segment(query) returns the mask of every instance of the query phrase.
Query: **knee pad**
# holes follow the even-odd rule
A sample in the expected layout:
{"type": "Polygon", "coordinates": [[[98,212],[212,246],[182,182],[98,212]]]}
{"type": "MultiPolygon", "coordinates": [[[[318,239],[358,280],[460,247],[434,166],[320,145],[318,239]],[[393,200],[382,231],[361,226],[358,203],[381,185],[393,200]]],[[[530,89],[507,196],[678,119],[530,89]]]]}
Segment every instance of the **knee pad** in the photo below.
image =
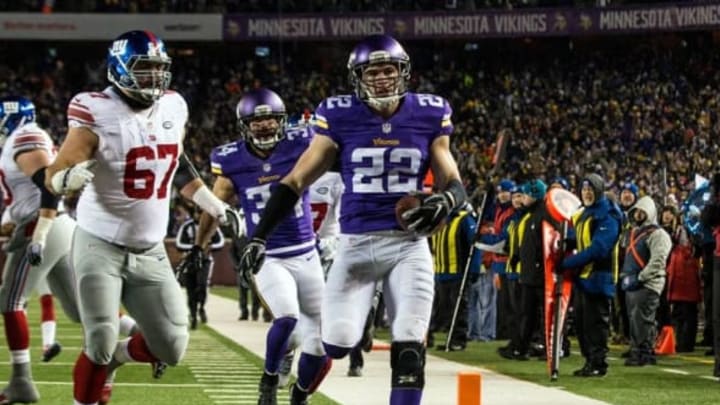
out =
{"type": "Polygon", "coordinates": [[[110,322],[102,322],[93,325],[86,329],[87,338],[85,352],[87,356],[93,363],[101,365],[109,364],[113,356],[117,342],[117,331],[110,322]]]}
{"type": "Polygon", "coordinates": [[[405,388],[422,389],[424,386],[425,346],[420,342],[408,341],[402,342],[391,342],[392,388],[405,388]]]}

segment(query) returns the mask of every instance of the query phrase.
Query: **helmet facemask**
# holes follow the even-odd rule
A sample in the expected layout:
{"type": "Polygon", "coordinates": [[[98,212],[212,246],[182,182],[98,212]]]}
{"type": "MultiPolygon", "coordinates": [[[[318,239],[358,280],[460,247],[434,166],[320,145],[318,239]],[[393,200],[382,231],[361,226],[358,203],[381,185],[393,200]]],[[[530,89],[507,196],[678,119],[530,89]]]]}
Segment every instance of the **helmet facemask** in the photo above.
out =
{"type": "Polygon", "coordinates": [[[374,58],[371,53],[371,62],[353,67],[350,73],[350,80],[355,88],[357,96],[372,107],[379,109],[383,109],[391,105],[404,97],[407,91],[407,84],[410,78],[410,64],[409,60],[390,59],[385,51],[377,51],[378,56],[374,58]]]}
{"type": "Polygon", "coordinates": [[[250,116],[241,118],[238,122],[240,127],[240,131],[242,136],[245,141],[250,143],[259,150],[265,151],[272,150],[285,136],[284,130],[287,119],[287,114],[283,113],[273,113],[268,105],[261,105],[255,108],[256,113],[250,116]],[[266,108],[268,111],[261,111],[266,108]]]}
{"type": "Polygon", "coordinates": [[[120,76],[120,80],[116,80],[109,74],[108,76],[109,80],[124,92],[128,96],[140,103],[150,105],[161,97],[169,87],[171,81],[172,75],[169,69],[171,65],[171,61],[170,57],[138,55],[131,56],[127,65],[123,65],[127,73],[120,76]]]}
{"type": "MultiPolygon", "coordinates": [[[[17,128],[21,127],[27,123],[34,121],[34,115],[30,116],[24,115],[20,115],[12,113],[8,113],[3,115],[0,119],[0,148],[4,147],[4,144],[7,139],[17,128]]],[[[16,108],[20,108],[17,105],[16,108]]]]}

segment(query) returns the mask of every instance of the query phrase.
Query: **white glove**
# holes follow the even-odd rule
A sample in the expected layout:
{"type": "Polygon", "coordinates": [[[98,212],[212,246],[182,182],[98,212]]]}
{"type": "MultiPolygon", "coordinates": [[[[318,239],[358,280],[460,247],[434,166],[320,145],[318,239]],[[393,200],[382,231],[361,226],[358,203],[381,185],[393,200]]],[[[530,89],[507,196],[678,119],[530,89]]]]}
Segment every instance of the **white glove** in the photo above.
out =
{"type": "Polygon", "coordinates": [[[92,169],[98,161],[94,160],[87,160],[64,169],[54,174],[51,179],[51,185],[55,193],[60,194],[65,194],[69,192],[77,191],[81,189],[94,178],[94,173],[92,169]]]}
{"type": "Polygon", "coordinates": [[[337,238],[333,237],[326,238],[319,239],[318,246],[319,253],[322,261],[330,261],[334,260],[336,253],[338,243],[337,238]]]}

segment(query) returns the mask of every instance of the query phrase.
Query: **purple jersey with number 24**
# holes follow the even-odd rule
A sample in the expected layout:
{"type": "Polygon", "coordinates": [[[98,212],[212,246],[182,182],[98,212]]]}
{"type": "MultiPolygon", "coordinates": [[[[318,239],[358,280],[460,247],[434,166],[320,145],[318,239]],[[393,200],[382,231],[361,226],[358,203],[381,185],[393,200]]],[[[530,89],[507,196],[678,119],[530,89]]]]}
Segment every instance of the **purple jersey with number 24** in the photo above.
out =
{"type": "Polygon", "coordinates": [[[342,197],[340,223],[342,233],[355,234],[401,229],[395,218],[395,205],[398,199],[412,191],[419,191],[430,164],[429,152],[432,142],[439,136],[452,134],[453,128],[451,117],[451,108],[446,100],[436,95],[407,93],[396,113],[387,120],[376,114],[354,95],[341,95],[325,99],[316,110],[316,119],[313,130],[317,134],[330,137],[339,147],[338,156],[345,191],[342,197]]]}
{"type": "MultiPolygon", "coordinates": [[[[213,173],[229,178],[233,184],[241,206],[244,210],[248,235],[252,234],[259,221],[264,208],[271,194],[272,189],[294,166],[297,160],[307,147],[313,133],[306,128],[298,130],[286,130],[286,138],[279,142],[269,157],[261,159],[249,151],[247,142],[239,141],[220,146],[214,149],[211,155],[211,168],[213,173]]],[[[277,228],[267,242],[266,255],[276,257],[288,257],[304,253],[315,248],[315,236],[313,231],[308,192],[306,190],[292,212],[277,228]]]]}

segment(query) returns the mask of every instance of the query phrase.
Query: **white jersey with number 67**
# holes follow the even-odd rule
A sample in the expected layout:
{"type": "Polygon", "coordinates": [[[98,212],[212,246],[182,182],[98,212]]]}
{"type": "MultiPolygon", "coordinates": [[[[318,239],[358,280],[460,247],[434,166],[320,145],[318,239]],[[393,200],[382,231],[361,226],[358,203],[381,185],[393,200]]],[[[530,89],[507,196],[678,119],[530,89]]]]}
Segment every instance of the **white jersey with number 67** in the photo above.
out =
{"type": "Polygon", "coordinates": [[[182,143],[188,112],[186,102],[180,94],[168,90],[151,108],[137,111],[130,108],[115,92],[110,86],[102,92],[80,93],[73,98],[68,108],[69,127],[86,127],[96,134],[99,140],[98,148],[93,158],[97,160],[94,180],[85,187],[78,202],[77,213],[78,226],[89,233],[109,242],[133,248],[148,248],[160,242],[165,237],[168,220],[172,181],[182,149],[182,143]]]}

